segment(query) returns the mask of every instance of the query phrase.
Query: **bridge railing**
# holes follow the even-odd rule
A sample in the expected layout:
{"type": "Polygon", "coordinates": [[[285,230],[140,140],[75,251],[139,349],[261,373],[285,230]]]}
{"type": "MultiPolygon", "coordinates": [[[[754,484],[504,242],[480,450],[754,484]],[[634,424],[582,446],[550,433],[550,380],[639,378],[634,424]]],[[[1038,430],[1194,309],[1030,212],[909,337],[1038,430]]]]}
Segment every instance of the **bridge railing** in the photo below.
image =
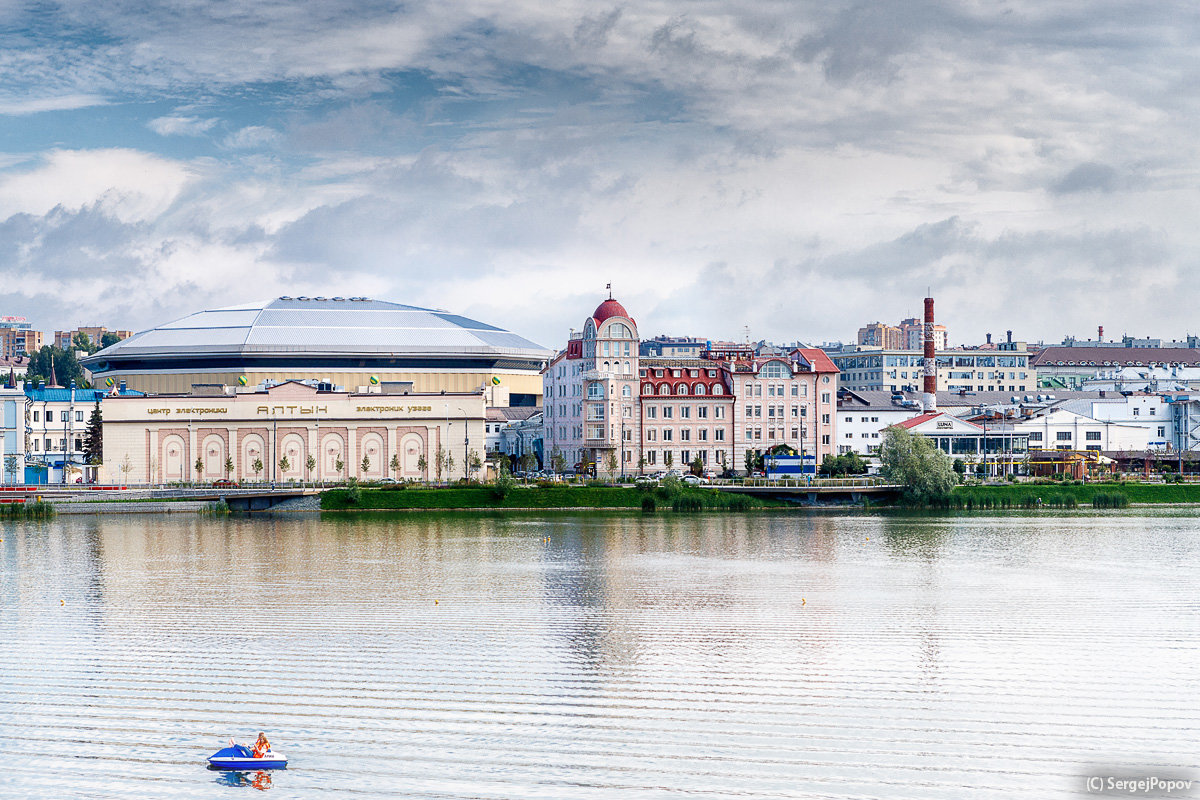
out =
{"type": "Polygon", "coordinates": [[[750,487],[781,488],[813,487],[840,488],[869,488],[894,486],[887,478],[874,477],[834,478],[803,478],[783,477],[781,478],[747,478],[739,484],[735,483],[730,484],[734,486],[740,485],[750,487]]]}

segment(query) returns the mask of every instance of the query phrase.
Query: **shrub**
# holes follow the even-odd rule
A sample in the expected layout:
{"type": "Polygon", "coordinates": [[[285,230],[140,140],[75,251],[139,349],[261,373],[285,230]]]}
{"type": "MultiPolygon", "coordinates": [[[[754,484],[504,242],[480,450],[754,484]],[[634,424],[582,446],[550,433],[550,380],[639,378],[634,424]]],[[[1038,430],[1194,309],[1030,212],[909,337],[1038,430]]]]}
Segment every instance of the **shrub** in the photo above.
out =
{"type": "Polygon", "coordinates": [[[683,485],[677,476],[666,476],[659,484],[655,491],[658,498],[667,501],[672,501],[682,493],[683,485]]]}
{"type": "Polygon", "coordinates": [[[345,500],[348,505],[360,505],[362,498],[362,493],[357,480],[351,477],[348,482],[348,487],[345,494],[345,500]]]}
{"type": "Polygon", "coordinates": [[[226,501],[222,499],[217,501],[208,503],[203,506],[199,509],[200,516],[227,516],[232,512],[226,501]]]}
{"type": "Polygon", "coordinates": [[[751,496],[740,494],[733,494],[728,496],[729,498],[726,507],[729,511],[740,512],[749,510],[757,505],[756,501],[751,496]]]}
{"type": "Polygon", "coordinates": [[[1110,493],[1098,493],[1093,496],[1092,503],[1093,508],[1125,508],[1129,506],[1129,500],[1127,495],[1117,492],[1110,493]]]}
{"type": "Polygon", "coordinates": [[[51,519],[57,514],[53,504],[40,500],[22,503],[7,503],[2,506],[2,515],[7,518],[14,519],[51,519]]]}
{"type": "Polygon", "coordinates": [[[704,502],[702,498],[694,495],[680,495],[674,499],[672,506],[672,510],[676,512],[699,512],[704,510],[704,502]]]}
{"type": "Polygon", "coordinates": [[[652,513],[656,511],[656,505],[655,498],[650,495],[642,496],[641,503],[641,508],[644,513],[652,513]]]}

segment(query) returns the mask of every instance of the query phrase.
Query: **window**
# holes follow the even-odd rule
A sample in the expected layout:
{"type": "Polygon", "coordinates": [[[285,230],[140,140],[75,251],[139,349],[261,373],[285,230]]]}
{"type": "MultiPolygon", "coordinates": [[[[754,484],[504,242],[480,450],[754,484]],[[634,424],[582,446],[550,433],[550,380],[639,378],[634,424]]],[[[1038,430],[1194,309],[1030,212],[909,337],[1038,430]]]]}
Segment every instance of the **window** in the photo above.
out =
{"type": "Polygon", "coordinates": [[[1158,426],[1157,431],[1157,435],[1160,437],[1165,437],[1165,426],[1158,426]]]}
{"type": "Polygon", "coordinates": [[[654,394],[654,390],[652,384],[647,383],[642,385],[642,395],[650,395],[654,394]]]}
{"type": "Polygon", "coordinates": [[[626,385],[622,387],[622,398],[631,398],[631,391],[630,386],[626,385]]]}
{"type": "Polygon", "coordinates": [[[724,392],[724,386],[720,384],[716,384],[712,387],[711,394],[716,395],[722,395],[724,392]]]}
{"type": "Polygon", "coordinates": [[[703,428],[698,431],[698,440],[703,442],[708,440],[708,429],[703,428]]]}
{"type": "Polygon", "coordinates": [[[672,429],[668,428],[664,428],[662,431],[662,441],[668,442],[673,440],[673,434],[672,429]]]}
{"type": "Polygon", "coordinates": [[[821,418],[821,422],[824,424],[829,424],[830,422],[830,415],[828,414],[823,414],[821,418]]]}
{"type": "Polygon", "coordinates": [[[762,405],[755,405],[755,412],[754,416],[761,418],[762,416],[762,405]]]}
{"type": "Polygon", "coordinates": [[[666,384],[662,384],[657,391],[660,396],[670,395],[670,386],[666,384]]]}
{"type": "Polygon", "coordinates": [[[707,419],[709,415],[709,407],[705,406],[698,406],[697,409],[697,418],[702,419],[707,419]]]}
{"type": "Polygon", "coordinates": [[[657,419],[657,406],[646,406],[645,409],[645,415],[647,419],[657,419]]]}
{"type": "Polygon", "coordinates": [[[790,378],[792,374],[790,369],[784,364],[778,361],[771,361],[762,366],[760,373],[760,377],[765,378],[790,378]]]}
{"type": "MultiPolygon", "coordinates": [[[[84,420],[84,411],[76,411],[75,414],[76,414],[75,419],[81,422],[84,420]]],[[[1153,414],[1153,409],[1152,412],[1153,414]]]]}
{"type": "Polygon", "coordinates": [[[714,419],[725,419],[725,406],[715,406],[714,409],[714,419]]]}
{"type": "Polygon", "coordinates": [[[603,426],[597,425],[587,425],[587,439],[599,439],[603,438],[603,426]]]}
{"type": "Polygon", "coordinates": [[[662,409],[662,419],[671,419],[673,416],[673,407],[669,406],[664,406],[662,409]]]}
{"type": "Polygon", "coordinates": [[[745,437],[748,441],[753,439],[753,432],[751,429],[747,428],[745,432],[745,437]]]}
{"type": "Polygon", "coordinates": [[[650,450],[646,454],[647,463],[650,465],[656,464],[656,451],[650,450]]]}
{"type": "Polygon", "coordinates": [[[691,451],[687,450],[681,450],[681,465],[685,465],[690,463],[691,459],[691,451]]]}
{"type": "Polygon", "coordinates": [[[604,398],[603,384],[596,382],[587,384],[587,398],[593,400],[604,398]]]}
{"type": "Polygon", "coordinates": [[[680,411],[680,419],[691,419],[691,406],[683,406],[679,409],[680,411]]]}
{"type": "Polygon", "coordinates": [[[685,442],[691,440],[690,433],[691,435],[691,430],[687,428],[683,428],[680,432],[680,440],[685,442]]]}
{"type": "Polygon", "coordinates": [[[714,440],[723,442],[725,439],[725,429],[716,429],[714,432],[714,440]]]}
{"type": "Polygon", "coordinates": [[[827,403],[831,402],[831,394],[828,392],[823,392],[821,395],[821,403],[827,403]]]}
{"type": "Polygon", "coordinates": [[[1029,441],[1037,441],[1039,442],[1043,440],[1043,436],[1042,432],[1038,431],[1033,431],[1029,433],[1029,441]]]}
{"type": "Polygon", "coordinates": [[[793,397],[799,396],[799,384],[793,383],[791,387],[791,393],[793,397]]]}
{"type": "Polygon", "coordinates": [[[826,434],[827,435],[822,435],[822,444],[825,445],[829,445],[830,443],[830,435],[826,434]]]}
{"type": "Polygon", "coordinates": [[[693,387],[693,394],[698,395],[706,395],[706,388],[704,384],[698,383],[693,387]]]}
{"type": "Polygon", "coordinates": [[[1057,431],[1056,434],[1056,441],[1068,441],[1072,439],[1072,435],[1071,431],[1057,431]]]}
{"type": "Polygon", "coordinates": [[[40,421],[40,412],[35,409],[32,413],[32,421],[36,422],[40,421]]]}
{"type": "Polygon", "coordinates": [[[657,433],[656,429],[651,428],[646,430],[646,441],[652,442],[657,440],[657,433]]]}
{"type": "Polygon", "coordinates": [[[1085,439],[1088,441],[1101,441],[1101,432],[1097,431],[1087,431],[1085,434],[1085,439]]]}

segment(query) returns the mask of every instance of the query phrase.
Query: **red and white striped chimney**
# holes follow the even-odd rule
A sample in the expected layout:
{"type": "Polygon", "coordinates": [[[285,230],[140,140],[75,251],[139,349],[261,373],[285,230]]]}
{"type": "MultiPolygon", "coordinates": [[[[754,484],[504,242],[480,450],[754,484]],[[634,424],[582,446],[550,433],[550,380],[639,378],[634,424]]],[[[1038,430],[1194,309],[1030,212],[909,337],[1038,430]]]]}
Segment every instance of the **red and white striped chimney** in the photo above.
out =
{"type": "Polygon", "coordinates": [[[936,389],[937,385],[936,368],[936,357],[934,337],[934,301],[932,297],[925,297],[924,305],[923,346],[924,350],[923,367],[923,404],[926,412],[936,412],[936,389]]]}

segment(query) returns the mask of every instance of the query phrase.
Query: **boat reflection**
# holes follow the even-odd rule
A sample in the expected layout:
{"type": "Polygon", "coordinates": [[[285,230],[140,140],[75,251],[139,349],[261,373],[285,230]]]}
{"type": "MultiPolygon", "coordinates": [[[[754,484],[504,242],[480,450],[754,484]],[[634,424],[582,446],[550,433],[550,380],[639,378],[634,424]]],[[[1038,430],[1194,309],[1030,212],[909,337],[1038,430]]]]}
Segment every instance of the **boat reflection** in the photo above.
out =
{"type": "Polygon", "coordinates": [[[270,771],[260,770],[252,772],[234,771],[223,771],[213,769],[221,774],[216,779],[217,784],[233,787],[250,787],[262,791],[272,788],[273,780],[270,771]]]}

